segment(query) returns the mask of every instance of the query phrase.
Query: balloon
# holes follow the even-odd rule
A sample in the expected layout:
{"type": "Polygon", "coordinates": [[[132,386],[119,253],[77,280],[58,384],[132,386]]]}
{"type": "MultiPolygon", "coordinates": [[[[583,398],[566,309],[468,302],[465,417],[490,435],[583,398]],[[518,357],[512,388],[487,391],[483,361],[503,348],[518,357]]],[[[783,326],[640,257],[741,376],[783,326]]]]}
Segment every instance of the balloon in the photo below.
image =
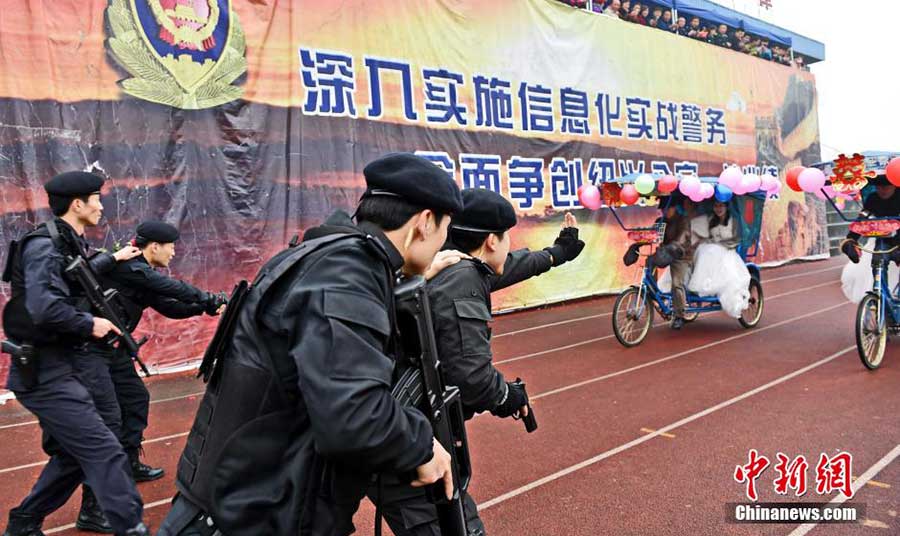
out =
{"type": "Polygon", "coordinates": [[[778,180],[777,178],[769,174],[765,174],[760,176],[761,182],[761,189],[766,192],[770,192],[774,187],[778,180]]]}
{"type": "Polygon", "coordinates": [[[798,182],[798,178],[801,173],[806,169],[802,166],[795,166],[787,170],[785,179],[785,183],[793,190],[799,192],[803,191],[798,182]]]}
{"type": "Polygon", "coordinates": [[[650,193],[654,190],[655,186],[655,181],[651,175],[646,174],[642,174],[636,178],[634,183],[634,187],[638,193],[645,195],[650,193]]]}
{"type": "Polygon", "coordinates": [[[688,197],[692,197],[692,194],[700,193],[699,192],[701,185],[699,180],[696,176],[690,175],[683,178],[679,185],[679,191],[683,194],[688,197]]]}
{"type": "Polygon", "coordinates": [[[636,203],[639,198],[639,194],[633,184],[627,184],[623,186],[622,190],[619,195],[621,201],[628,205],[632,205],[636,203]]]}
{"type": "Polygon", "coordinates": [[[657,188],[660,193],[667,194],[672,192],[678,188],[679,182],[677,178],[671,175],[664,175],[659,181],[657,188]]]}
{"type": "Polygon", "coordinates": [[[696,203],[702,202],[704,199],[703,195],[699,191],[697,192],[696,192],[692,195],[688,196],[690,200],[696,203]]]}
{"type": "Polygon", "coordinates": [[[742,182],[742,188],[744,191],[744,193],[753,193],[759,190],[761,185],[761,180],[759,176],[754,174],[748,174],[743,177],[742,182]]]}
{"type": "Polygon", "coordinates": [[[601,197],[599,189],[594,185],[589,184],[580,186],[577,191],[579,201],[580,201],[583,206],[591,210],[596,210],[600,208],[601,204],[601,197]]]}
{"type": "Polygon", "coordinates": [[[718,184],[715,188],[715,197],[717,201],[724,203],[728,202],[732,198],[733,194],[732,190],[727,186],[723,184],[718,184]]]}
{"type": "Polygon", "coordinates": [[[817,168],[807,168],[799,174],[797,181],[801,189],[805,192],[812,193],[822,188],[825,184],[826,178],[823,172],[817,168]]]}
{"type": "Polygon", "coordinates": [[[715,190],[712,184],[708,183],[701,183],[700,196],[704,199],[712,198],[715,193],[715,190]]]}
{"type": "Polygon", "coordinates": [[[780,195],[783,185],[781,181],[776,179],[774,187],[769,190],[768,193],[771,196],[775,196],[780,195]]]}
{"type": "Polygon", "coordinates": [[[888,164],[886,168],[886,174],[889,182],[895,186],[900,186],[900,157],[894,157],[888,164]]]}
{"type": "Polygon", "coordinates": [[[719,183],[724,185],[732,189],[739,183],[743,175],[743,174],[740,168],[736,166],[730,166],[723,170],[719,177],[719,183]]]}

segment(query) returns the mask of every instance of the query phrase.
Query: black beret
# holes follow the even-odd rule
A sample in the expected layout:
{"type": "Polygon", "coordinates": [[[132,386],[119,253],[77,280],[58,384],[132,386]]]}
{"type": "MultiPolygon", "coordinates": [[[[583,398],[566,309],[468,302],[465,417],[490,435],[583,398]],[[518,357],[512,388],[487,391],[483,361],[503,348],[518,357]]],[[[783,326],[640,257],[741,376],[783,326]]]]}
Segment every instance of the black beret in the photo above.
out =
{"type": "Polygon", "coordinates": [[[81,171],[71,171],[57,175],[44,185],[47,194],[62,197],[75,197],[99,193],[104,182],[103,178],[95,174],[81,171]]]}
{"type": "Polygon", "coordinates": [[[145,221],[138,225],[137,230],[137,236],[151,242],[168,243],[172,243],[178,240],[180,234],[177,228],[167,223],[159,221],[145,221]]]}
{"type": "Polygon", "coordinates": [[[393,153],[380,158],[368,164],[363,171],[368,188],[364,196],[381,195],[394,195],[423,208],[438,210],[447,213],[454,213],[462,210],[463,204],[459,188],[453,179],[445,170],[428,160],[410,153],[393,153]]]}
{"type": "Polygon", "coordinates": [[[465,231],[502,233],[516,225],[517,221],[515,211],[511,203],[501,195],[493,191],[485,189],[467,189],[462,191],[463,205],[463,210],[453,215],[451,222],[451,227],[465,231]]]}

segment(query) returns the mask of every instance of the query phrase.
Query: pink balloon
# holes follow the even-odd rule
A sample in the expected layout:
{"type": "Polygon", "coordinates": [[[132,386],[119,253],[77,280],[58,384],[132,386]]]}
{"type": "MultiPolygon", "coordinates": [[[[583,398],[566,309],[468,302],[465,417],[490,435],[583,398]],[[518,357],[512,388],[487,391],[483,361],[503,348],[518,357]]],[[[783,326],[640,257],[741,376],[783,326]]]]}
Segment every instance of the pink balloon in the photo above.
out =
{"type": "Polygon", "coordinates": [[[632,205],[636,203],[639,199],[640,195],[635,188],[633,184],[627,184],[623,186],[623,187],[619,195],[620,200],[621,200],[627,205],[632,205]]]}
{"type": "Polygon", "coordinates": [[[701,186],[699,179],[696,176],[690,175],[683,178],[679,185],[679,191],[683,194],[688,197],[692,197],[693,194],[699,193],[701,186]]]}
{"type": "Polygon", "coordinates": [[[599,190],[596,185],[587,184],[579,187],[577,191],[579,200],[583,206],[591,210],[596,210],[600,208],[602,203],[601,200],[601,195],[599,190]]]}
{"type": "Polygon", "coordinates": [[[826,178],[823,172],[817,168],[807,168],[798,176],[798,183],[800,187],[804,192],[813,193],[821,189],[825,184],[826,178]]]}
{"type": "Polygon", "coordinates": [[[761,181],[761,189],[767,192],[771,191],[774,187],[778,180],[777,178],[769,174],[765,174],[760,177],[761,181]]]}
{"type": "Polygon", "coordinates": [[[657,188],[660,193],[667,194],[672,192],[678,188],[679,182],[677,178],[671,175],[665,175],[658,181],[657,188]]]}
{"type": "Polygon", "coordinates": [[[735,186],[739,183],[743,176],[743,174],[740,168],[736,166],[730,166],[723,170],[719,177],[719,183],[723,184],[733,190],[735,186]]]}
{"type": "Polygon", "coordinates": [[[761,180],[759,176],[754,174],[748,174],[743,177],[742,182],[742,188],[744,191],[744,193],[753,193],[759,190],[761,185],[761,180]]]}
{"type": "Polygon", "coordinates": [[[783,187],[783,183],[779,180],[776,179],[774,185],[768,192],[770,196],[774,196],[779,195],[783,187]]]}
{"type": "Polygon", "coordinates": [[[712,197],[715,193],[715,189],[712,184],[708,183],[702,183],[701,185],[700,194],[704,200],[712,197]]]}

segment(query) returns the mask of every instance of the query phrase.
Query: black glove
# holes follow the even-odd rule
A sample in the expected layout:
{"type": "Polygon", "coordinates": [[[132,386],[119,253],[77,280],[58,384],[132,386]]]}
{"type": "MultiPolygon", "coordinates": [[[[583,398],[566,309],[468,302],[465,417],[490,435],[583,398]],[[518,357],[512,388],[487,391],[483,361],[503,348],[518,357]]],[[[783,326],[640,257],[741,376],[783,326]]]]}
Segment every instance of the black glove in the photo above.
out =
{"type": "Polygon", "coordinates": [[[860,258],[859,256],[858,243],[854,240],[848,239],[843,242],[841,247],[841,251],[848,257],[851,262],[855,264],[859,263],[860,258]]]}
{"type": "Polygon", "coordinates": [[[553,259],[553,267],[558,266],[568,261],[574,260],[581,252],[585,246],[584,242],[578,239],[578,229],[575,227],[567,227],[562,229],[554,242],[553,246],[543,249],[552,255],[553,259]]]}
{"type": "Polygon", "coordinates": [[[504,401],[490,412],[497,417],[506,418],[515,414],[524,406],[528,403],[528,399],[526,391],[520,384],[507,382],[507,395],[504,401]]]}
{"type": "Polygon", "coordinates": [[[212,316],[216,315],[219,308],[223,305],[227,304],[228,299],[224,292],[219,294],[208,293],[204,302],[204,312],[208,315],[212,316]]]}
{"type": "Polygon", "coordinates": [[[636,263],[639,259],[639,248],[643,245],[639,243],[635,243],[630,246],[623,257],[623,262],[625,266],[630,266],[636,263]]]}

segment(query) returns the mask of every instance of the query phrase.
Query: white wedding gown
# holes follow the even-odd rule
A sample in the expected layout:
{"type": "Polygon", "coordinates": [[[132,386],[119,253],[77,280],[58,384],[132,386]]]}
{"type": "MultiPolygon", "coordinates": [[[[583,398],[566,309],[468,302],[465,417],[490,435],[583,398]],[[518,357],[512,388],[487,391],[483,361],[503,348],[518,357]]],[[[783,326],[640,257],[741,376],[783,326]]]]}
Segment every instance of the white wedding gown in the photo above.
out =
{"type": "MultiPolygon", "coordinates": [[[[727,248],[715,242],[702,242],[695,250],[693,268],[690,274],[687,289],[702,296],[717,296],[725,313],[734,318],[739,318],[741,314],[749,305],[749,294],[750,274],[744,262],[735,250],[727,248]]],[[[696,217],[692,222],[692,230],[697,240],[709,239],[721,240],[733,237],[733,220],[728,227],[717,226],[710,232],[707,217],[696,217]]],[[[659,277],[658,286],[664,292],[671,292],[671,272],[667,270],[659,277]]]]}
{"type": "MultiPolygon", "coordinates": [[[[871,254],[864,251],[860,255],[860,262],[856,264],[848,261],[846,266],[843,268],[841,276],[842,290],[846,298],[853,303],[858,303],[872,287],[874,282],[871,265],[871,254]]],[[[892,262],[889,262],[888,275],[889,288],[893,290],[900,279],[900,268],[892,262]]],[[[866,247],[873,248],[875,244],[875,239],[869,239],[866,247]]]]}

